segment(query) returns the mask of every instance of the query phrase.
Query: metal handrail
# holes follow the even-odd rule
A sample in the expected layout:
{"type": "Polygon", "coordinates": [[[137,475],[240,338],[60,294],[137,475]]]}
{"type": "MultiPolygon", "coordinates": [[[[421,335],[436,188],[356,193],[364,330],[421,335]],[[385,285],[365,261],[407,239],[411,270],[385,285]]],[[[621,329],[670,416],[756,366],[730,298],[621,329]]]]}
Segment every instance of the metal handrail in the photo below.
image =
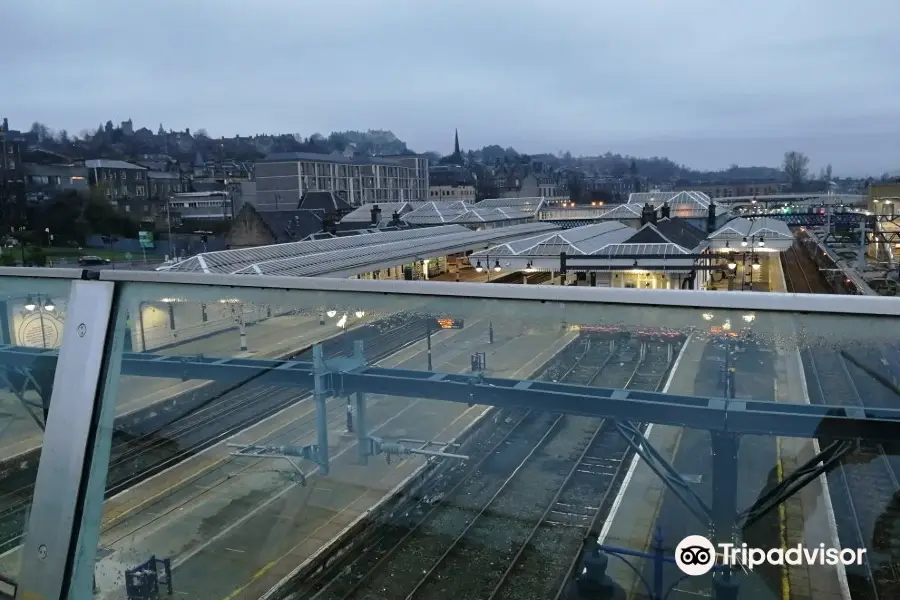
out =
{"type": "Polygon", "coordinates": [[[890,297],[807,295],[772,293],[733,292],[722,294],[691,290],[659,290],[616,288],[586,288],[571,286],[525,286],[513,284],[496,284],[488,286],[478,283],[456,282],[418,282],[269,276],[101,270],[0,267],[0,279],[7,277],[81,279],[84,272],[101,281],[197,286],[208,289],[227,287],[246,290],[261,290],[296,291],[403,295],[427,298],[461,298],[568,303],[591,305],[620,305],[640,307],[678,307],[696,309],[718,309],[785,313],[832,314],[893,317],[900,316],[900,303],[890,297]]]}

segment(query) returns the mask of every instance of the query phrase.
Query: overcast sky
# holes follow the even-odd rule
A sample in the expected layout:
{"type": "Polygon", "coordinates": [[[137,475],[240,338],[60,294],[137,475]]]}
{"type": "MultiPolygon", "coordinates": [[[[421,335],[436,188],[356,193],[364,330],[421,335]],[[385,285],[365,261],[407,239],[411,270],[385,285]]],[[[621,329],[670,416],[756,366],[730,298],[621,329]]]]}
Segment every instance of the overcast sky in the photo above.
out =
{"type": "Polygon", "coordinates": [[[311,133],[350,129],[390,129],[417,151],[450,151],[455,126],[465,149],[495,143],[529,153],[566,150],[585,155],[608,151],[667,156],[697,168],[723,168],[731,163],[777,165],[788,148],[806,151],[815,167],[833,162],[836,175],[900,170],[900,35],[900,2],[894,0],[233,0],[0,0],[0,55],[4,56],[0,109],[14,128],[27,129],[35,120],[76,133],[106,121],[132,118],[136,126],[205,129],[213,136],[269,132],[311,133]]]}

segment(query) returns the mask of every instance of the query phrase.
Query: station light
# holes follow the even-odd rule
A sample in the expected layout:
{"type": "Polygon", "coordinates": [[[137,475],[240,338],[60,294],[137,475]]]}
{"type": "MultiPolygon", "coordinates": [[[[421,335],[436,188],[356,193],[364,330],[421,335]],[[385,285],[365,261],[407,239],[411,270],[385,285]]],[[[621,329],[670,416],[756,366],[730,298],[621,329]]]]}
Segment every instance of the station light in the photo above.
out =
{"type": "Polygon", "coordinates": [[[709,321],[713,319],[714,318],[714,314],[713,313],[709,313],[707,312],[702,314],[703,319],[709,321]]]}
{"type": "Polygon", "coordinates": [[[495,272],[499,272],[503,269],[502,268],[498,259],[495,261],[494,270],[495,272]]]}
{"type": "Polygon", "coordinates": [[[356,310],[355,315],[357,318],[361,318],[365,316],[365,312],[363,311],[357,311],[356,310]]]}
{"type": "Polygon", "coordinates": [[[723,325],[722,328],[723,330],[727,331],[731,330],[731,325],[730,320],[726,320],[723,325]]]}
{"type": "Polygon", "coordinates": [[[759,247],[763,247],[765,246],[765,242],[764,237],[761,237],[758,243],[759,247]]]}
{"type": "Polygon", "coordinates": [[[336,325],[340,328],[344,328],[346,324],[348,317],[346,313],[342,315],[342,316],[338,321],[336,325]]]}
{"type": "Polygon", "coordinates": [[[753,314],[747,314],[743,315],[743,320],[748,323],[752,323],[755,319],[755,315],[753,314]]]}
{"type": "Polygon", "coordinates": [[[753,270],[757,270],[761,268],[761,264],[759,262],[758,258],[754,257],[751,266],[753,270]]]}
{"type": "Polygon", "coordinates": [[[37,306],[35,301],[34,300],[34,299],[29,296],[26,301],[25,305],[24,306],[25,309],[30,312],[35,310],[37,306]]]}
{"type": "Polygon", "coordinates": [[[479,273],[483,271],[483,268],[479,259],[476,263],[475,270],[479,273]]]}
{"type": "Polygon", "coordinates": [[[735,270],[737,266],[737,264],[732,258],[727,264],[727,266],[729,270],[735,270]]]}
{"type": "Polygon", "coordinates": [[[44,305],[44,309],[47,311],[52,312],[55,310],[55,306],[53,302],[48,298],[44,305]]]}
{"type": "Polygon", "coordinates": [[[748,241],[746,237],[744,237],[741,243],[742,248],[743,247],[747,247],[748,245],[748,241]]]}
{"type": "Polygon", "coordinates": [[[333,318],[336,316],[337,312],[338,311],[332,310],[328,310],[327,312],[326,310],[326,314],[329,318],[333,318]]]}

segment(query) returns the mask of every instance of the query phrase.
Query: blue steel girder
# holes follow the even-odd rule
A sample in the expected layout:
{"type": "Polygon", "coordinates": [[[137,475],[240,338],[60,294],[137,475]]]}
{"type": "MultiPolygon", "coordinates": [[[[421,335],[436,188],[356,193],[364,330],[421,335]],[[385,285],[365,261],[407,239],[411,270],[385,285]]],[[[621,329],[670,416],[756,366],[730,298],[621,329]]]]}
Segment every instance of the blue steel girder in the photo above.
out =
{"type": "MultiPolygon", "coordinates": [[[[864,439],[875,442],[895,442],[900,436],[900,409],[878,409],[811,405],[807,404],[678,395],[547,382],[486,377],[474,378],[470,375],[359,366],[345,370],[330,370],[323,375],[327,390],[334,395],[368,393],[537,410],[594,417],[606,417],[627,421],[665,424],[730,433],[853,440],[864,439]]],[[[315,372],[313,362],[267,359],[162,356],[147,353],[123,353],[122,375],[224,381],[252,381],[256,383],[313,390],[315,372]]],[[[55,351],[0,345],[0,367],[52,367],[56,359],[55,351]]]]}

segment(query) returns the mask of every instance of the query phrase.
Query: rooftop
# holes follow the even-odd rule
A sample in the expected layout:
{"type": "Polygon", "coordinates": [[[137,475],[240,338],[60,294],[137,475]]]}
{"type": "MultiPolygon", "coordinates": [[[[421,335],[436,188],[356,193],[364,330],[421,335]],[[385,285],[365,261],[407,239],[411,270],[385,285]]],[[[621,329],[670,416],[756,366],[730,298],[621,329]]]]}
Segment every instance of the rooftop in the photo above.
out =
{"type": "Polygon", "coordinates": [[[378,265],[395,266],[415,257],[426,258],[457,251],[482,244],[500,243],[539,232],[557,230],[556,226],[542,222],[479,231],[473,231],[460,225],[451,225],[404,230],[382,231],[350,236],[202,253],[173,265],[159,268],[160,271],[200,273],[247,274],[275,274],[298,276],[328,276],[355,268],[354,274],[367,270],[366,265],[378,265]]]}
{"type": "Polygon", "coordinates": [[[339,154],[328,154],[293,152],[287,152],[283,153],[272,153],[257,162],[320,162],[353,165],[374,165],[401,166],[397,161],[379,157],[363,156],[349,158],[339,154]]]}
{"type": "Polygon", "coordinates": [[[519,198],[491,198],[482,200],[475,205],[476,208],[497,208],[502,209],[513,208],[524,212],[528,212],[534,214],[538,213],[545,203],[544,197],[521,197],[519,198]]]}
{"type": "Polygon", "coordinates": [[[98,168],[128,170],[137,170],[146,171],[148,168],[119,160],[107,159],[92,159],[90,160],[85,160],[85,167],[92,169],[98,168]]]}

